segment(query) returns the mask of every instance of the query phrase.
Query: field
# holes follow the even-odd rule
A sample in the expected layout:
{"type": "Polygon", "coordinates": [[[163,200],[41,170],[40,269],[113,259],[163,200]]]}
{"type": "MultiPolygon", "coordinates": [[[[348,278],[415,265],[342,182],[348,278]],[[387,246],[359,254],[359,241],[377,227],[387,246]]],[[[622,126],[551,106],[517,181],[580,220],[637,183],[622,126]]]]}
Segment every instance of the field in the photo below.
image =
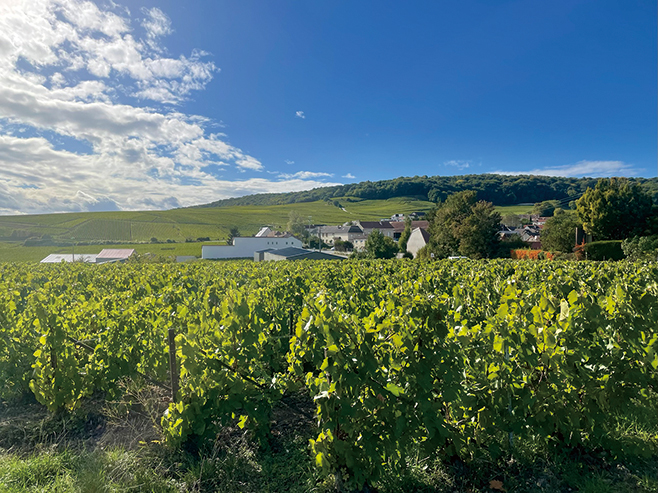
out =
{"type": "Polygon", "coordinates": [[[276,228],[285,228],[291,211],[296,211],[314,223],[323,224],[340,224],[354,219],[375,220],[389,217],[393,214],[429,210],[434,204],[409,198],[396,198],[389,200],[341,202],[344,210],[329,202],[314,202],[275,206],[240,206],[221,208],[192,208],[163,211],[71,213],[59,214],[8,216],[0,217],[0,237],[6,241],[13,241],[46,234],[58,239],[69,241],[109,240],[129,243],[149,240],[154,237],[162,241],[169,239],[179,242],[188,238],[209,237],[215,240],[225,238],[231,227],[237,226],[243,235],[253,235],[264,225],[270,225],[276,228]]]}
{"type": "MultiPolygon", "coordinates": [[[[171,243],[123,243],[107,245],[89,245],[85,246],[79,245],[75,247],[75,254],[90,253],[98,253],[104,248],[124,248],[135,249],[138,254],[152,254],[164,257],[179,256],[194,256],[201,257],[202,244],[218,244],[218,242],[171,243]]],[[[31,247],[13,242],[0,242],[0,260],[7,262],[38,262],[50,254],[72,254],[72,246],[43,246],[31,247]]]]}
{"type": "MultiPolygon", "coordinates": [[[[0,261],[12,262],[23,261],[37,262],[52,253],[72,253],[72,246],[23,246],[24,239],[49,235],[58,243],[121,242],[107,247],[118,248],[133,248],[140,254],[149,253],[165,257],[181,255],[201,256],[202,242],[185,243],[186,239],[210,237],[214,244],[225,239],[231,227],[237,226],[243,235],[253,235],[265,224],[284,230],[291,211],[296,211],[314,223],[339,224],[353,220],[377,220],[388,217],[395,213],[426,212],[432,208],[432,203],[411,198],[397,198],[388,200],[354,200],[337,199],[345,211],[328,202],[317,202],[293,204],[280,206],[238,206],[222,208],[193,208],[164,211],[132,212],[103,212],[13,216],[0,216],[0,261]],[[150,243],[151,238],[156,238],[160,243],[150,243]]],[[[501,215],[527,212],[528,206],[495,207],[501,215]]],[[[96,244],[75,247],[78,253],[97,253],[106,246],[96,244]]]]}
{"type": "Polygon", "coordinates": [[[512,214],[520,215],[521,214],[530,214],[532,210],[533,206],[523,205],[513,205],[509,206],[498,206],[494,209],[501,214],[501,216],[512,214]]]}
{"type": "Polygon", "coordinates": [[[75,491],[100,485],[107,490],[168,491],[375,491],[656,491],[658,487],[658,266],[654,263],[466,261],[345,261],[254,264],[249,262],[201,264],[52,265],[0,264],[0,446],[6,450],[0,466],[0,484],[8,491],[75,491]],[[169,358],[174,354],[176,361],[172,378],[169,358]]]}
{"type": "MultiPolygon", "coordinates": [[[[388,200],[339,202],[343,209],[325,201],[275,206],[240,206],[221,208],[192,208],[163,211],[129,212],[101,212],[11,216],[0,216],[0,261],[39,261],[51,253],[72,253],[72,246],[23,246],[26,239],[49,235],[57,243],[88,243],[108,241],[113,242],[112,248],[134,248],[140,254],[150,253],[163,256],[190,255],[200,257],[202,242],[186,243],[185,239],[210,238],[215,245],[219,241],[224,241],[232,227],[238,227],[241,234],[247,236],[254,235],[264,224],[285,230],[291,211],[296,211],[311,222],[319,224],[340,224],[353,220],[376,220],[389,217],[395,213],[406,213],[429,210],[434,204],[410,198],[396,198],[388,200]],[[159,243],[151,243],[151,238],[156,238],[159,243]]],[[[79,245],[76,249],[79,253],[98,253],[104,245],[79,245]]]]}

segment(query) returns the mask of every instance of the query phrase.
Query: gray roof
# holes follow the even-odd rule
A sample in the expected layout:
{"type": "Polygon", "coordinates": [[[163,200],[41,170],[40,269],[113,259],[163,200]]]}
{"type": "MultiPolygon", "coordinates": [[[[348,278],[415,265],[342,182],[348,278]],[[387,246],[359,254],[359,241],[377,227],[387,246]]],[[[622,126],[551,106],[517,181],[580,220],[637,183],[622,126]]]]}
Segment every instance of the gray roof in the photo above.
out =
{"type": "Polygon", "coordinates": [[[294,247],[289,247],[281,249],[274,250],[270,250],[270,253],[280,256],[285,257],[290,257],[305,254],[311,252],[310,250],[302,249],[294,247]]]}
{"type": "Polygon", "coordinates": [[[390,222],[386,221],[360,221],[359,224],[360,224],[362,228],[373,229],[392,229],[393,227],[390,222]]]}
{"type": "Polygon", "coordinates": [[[417,229],[418,230],[420,235],[421,235],[425,242],[425,243],[429,242],[430,236],[428,232],[424,229],[420,227],[418,227],[413,230],[414,233],[417,229]]]}
{"type": "Polygon", "coordinates": [[[302,260],[306,259],[311,260],[344,260],[345,257],[324,252],[314,251],[309,251],[306,253],[292,256],[286,258],[289,260],[302,260]]]}
{"type": "Polygon", "coordinates": [[[331,234],[348,233],[359,234],[363,232],[359,227],[354,225],[348,226],[325,226],[320,228],[321,233],[326,234],[331,234]]]}

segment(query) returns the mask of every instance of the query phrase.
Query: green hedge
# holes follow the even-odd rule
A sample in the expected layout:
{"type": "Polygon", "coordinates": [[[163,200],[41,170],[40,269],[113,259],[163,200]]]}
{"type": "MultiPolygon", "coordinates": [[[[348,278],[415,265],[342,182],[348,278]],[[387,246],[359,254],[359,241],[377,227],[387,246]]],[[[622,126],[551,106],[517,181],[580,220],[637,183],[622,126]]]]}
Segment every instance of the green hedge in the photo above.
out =
{"type": "Polygon", "coordinates": [[[587,258],[590,260],[621,260],[625,258],[622,248],[622,240],[611,240],[609,241],[600,241],[589,243],[584,246],[584,250],[587,254],[587,258]]]}

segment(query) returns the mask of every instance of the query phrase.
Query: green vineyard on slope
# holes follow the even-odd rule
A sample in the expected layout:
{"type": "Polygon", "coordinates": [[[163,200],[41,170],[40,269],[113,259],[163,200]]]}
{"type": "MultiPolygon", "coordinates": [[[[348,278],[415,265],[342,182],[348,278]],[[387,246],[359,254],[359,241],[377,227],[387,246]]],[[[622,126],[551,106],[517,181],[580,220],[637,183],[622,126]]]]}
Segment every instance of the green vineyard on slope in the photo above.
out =
{"type": "Polygon", "coordinates": [[[214,437],[222,425],[233,424],[266,433],[272,406],[292,392],[307,388],[317,407],[318,432],[311,444],[315,464],[357,488],[375,479],[387,468],[404,468],[408,450],[463,457],[500,453],[506,441],[528,438],[573,446],[591,439],[606,447],[606,422],[611,413],[623,411],[630,402],[648,406],[658,391],[658,268],[655,263],[604,263],[516,262],[504,261],[422,263],[395,261],[260,263],[242,262],[182,265],[0,265],[0,398],[9,399],[29,390],[49,409],[73,408],[84,398],[99,390],[116,397],[126,377],[169,385],[168,330],[175,329],[180,381],[179,400],[171,403],[162,420],[164,434],[171,445],[214,437]]]}

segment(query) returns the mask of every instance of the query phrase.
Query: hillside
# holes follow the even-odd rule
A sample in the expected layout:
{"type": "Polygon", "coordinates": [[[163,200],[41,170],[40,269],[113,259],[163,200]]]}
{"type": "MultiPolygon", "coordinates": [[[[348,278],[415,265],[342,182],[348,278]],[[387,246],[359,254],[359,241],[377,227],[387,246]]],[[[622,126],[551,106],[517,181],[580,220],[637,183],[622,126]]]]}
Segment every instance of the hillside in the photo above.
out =
{"type": "MultiPolygon", "coordinates": [[[[476,189],[479,197],[493,202],[502,213],[521,213],[530,211],[528,206],[510,205],[552,199],[577,198],[586,187],[594,184],[596,180],[546,177],[516,177],[493,175],[469,175],[460,177],[417,177],[324,188],[304,192],[256,195],[216,202],[209,205],[163,211],[92,212],[11,216],[0,216],[0,261],[39,260],[49,253],[69,253],[71,245],[75,244],[89,254],[99,249],[98,244],[109,243],[136,248],[139,253],[155,253],[163,255],[200,255],[202,242],[196,240],[208,238],[214,243],[223,242],[232,227],[237,227],[242,235],[254,235],[263,224],[284,230],[291,211],[296,211],[313,224],[340,224],[353,220],[376,220],[389,217],[394,213],[427,212],[434,206],[435,201],[461,189],[476,189]],[[511,196],[517,200],[510,204],[511,196]]],[[[658,179],[635,179],[649,190],[658,201],[658,179]]]]}
{"type": "MultiPolygon", "coordinates": [[[[598,179],[593,178],[573,178],[523,175],[515,176],[488,174],[481,175],[400,177],[395,179],[373,182],[368,181],[338,186],[318,188],[307,191],[273,194],[260,194],[221,200],[196,207],[225,207],[251,205],[276,205],[329,200],[336,201],[343,205],[355,199],[368,200],[384,200],[400,197],[416,197],[420,200],[432,202],[443,200],[452,193],[468,190],[477,190],[479,199],[489,201],[498,206],[505,206],[522,203],[532,203],[555,199],[560,200],[579,197],[589,187],[594,187],[598,179]]],[[[645,188],[653,197],[658,203],[658,178],[630,178],[645,188]]]]}
{"type": "Polygon", "coordinates": [[[320,201],[307,203],[267,206],[238,206],[219,208],[191,208],[160,211],[130,212],[95,212],[14,216],[0,216],[0,241],[23,241],[28,238],[41,237],[48,235],[54,239],[80,242],[102,240],[129,242],[150,240],[155,237],[160,241],[172,240],[177,241],[207,237],[218,239],[225,237],[231,227],[238,227],[243,235],[255,234],[261,226],[268,225],[284,229],[290,213],[294,209],[314,223],[338,224],[357,219],[379,219],[400,212],[427,211],[432,207],[432,203],[411,198],[397,198],[389,200],[368,200],[350,203],[341,208],[330,202],[320,201]]]}

